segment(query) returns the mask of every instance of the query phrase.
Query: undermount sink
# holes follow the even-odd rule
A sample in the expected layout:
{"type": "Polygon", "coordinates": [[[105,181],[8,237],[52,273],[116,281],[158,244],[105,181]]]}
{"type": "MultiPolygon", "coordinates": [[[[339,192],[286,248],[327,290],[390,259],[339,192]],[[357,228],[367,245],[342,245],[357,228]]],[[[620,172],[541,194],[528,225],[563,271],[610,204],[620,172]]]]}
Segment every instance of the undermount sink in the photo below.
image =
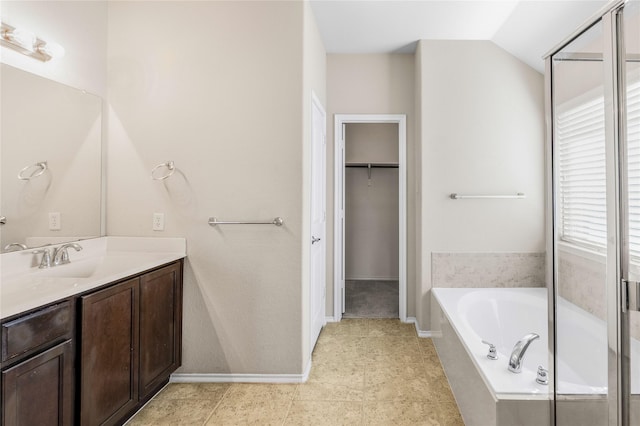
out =
{"type": "Polygon", "coordinates": [[[79,260],[73,261],[67,264],[55,266],[39,270],[37,273],[42,276],[53,277],[86,278],[94,276],[99,270],[99,268],[104,262],[105,257],[100,256],[79,260]]]}
{"type": "Polygon", "coordinates": [[[163,254],[157,255],[146,253],[142,254],[138,253],[105,253],[107,254],[85,258],[75,259],[71,259],[70,263],[37,270],[36,275],[41,277],[52,278],[95,279],[111,276],[118,273],[132,271],[133,274],[140,267],[144,270],[157,264],[154,260],[155,256],[163,257],[163,254]]]}

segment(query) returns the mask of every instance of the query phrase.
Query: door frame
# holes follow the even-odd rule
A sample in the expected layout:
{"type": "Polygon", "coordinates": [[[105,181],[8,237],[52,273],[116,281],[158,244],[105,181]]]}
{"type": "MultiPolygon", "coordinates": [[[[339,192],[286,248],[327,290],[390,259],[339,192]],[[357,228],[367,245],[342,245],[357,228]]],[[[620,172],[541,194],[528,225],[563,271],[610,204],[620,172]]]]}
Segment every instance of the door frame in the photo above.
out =
{"type": "Polygon", "coordinates": [[[345,161],[343,153],[345,144],[343,128],[346,124],[363,123],[389,123],[398,125],[398,142],[399,164],[398,170],[399,192],[398,200],[399,216],[398,226],[399,232],[399,317],[402,322],[407,322],[407,202],[406,139],[406,114],[336,114],[334,120],[334,273],[333,311],[335,321],[341,321],[344,303],[344,229],[339,225],[344,219],[344,187],[344,179],[345,161]]]}

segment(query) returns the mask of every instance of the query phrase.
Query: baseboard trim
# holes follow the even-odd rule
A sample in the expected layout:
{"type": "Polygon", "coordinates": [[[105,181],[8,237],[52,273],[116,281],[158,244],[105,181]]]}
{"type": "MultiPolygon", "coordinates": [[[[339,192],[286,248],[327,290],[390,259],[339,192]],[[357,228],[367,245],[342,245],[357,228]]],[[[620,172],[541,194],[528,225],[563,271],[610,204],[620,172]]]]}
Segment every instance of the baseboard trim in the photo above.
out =
{"type": "Polygon", "coordinates": [[[413,323],[416,329],[416,330],[418,337],[423,338],[432,338],[433,336],[433,332],[431,331],[427,331],[421,330],[419,329],[419,325],[416,318],[414,317],[407,317],[406,322],[407,323],[413,323]]]}
{"type": "MultiPolygon", "coordinates": [[[[410,323],[414,324],[418,337],[423,338],[429,338],[436,337],[432,331],[426,330],[420,330],[416,317],[407,317],[405,323],[410,323]]],[[[334,316],[328,316],[324,318],[326,323],[335,322],[340,322],[334,316]]]]}
{"type": "Polygon", "coordinates": [[[307,381],[311,370],[311,361],[309,361],[305,370],[302,374],[229,374],[207,373],[190,373],[172,374],[169,381],[172,383],[303,383],[307,381]]]}

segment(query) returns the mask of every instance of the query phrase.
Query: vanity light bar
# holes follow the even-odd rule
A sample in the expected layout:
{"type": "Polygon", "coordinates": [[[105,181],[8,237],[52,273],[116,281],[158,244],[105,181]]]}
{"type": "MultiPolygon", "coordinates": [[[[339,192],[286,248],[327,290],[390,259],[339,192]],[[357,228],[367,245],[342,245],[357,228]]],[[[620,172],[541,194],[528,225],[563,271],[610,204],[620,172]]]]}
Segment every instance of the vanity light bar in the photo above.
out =
{"type": "Polygon", "coordinates": [[[47,42],[37,37],[31,32],[11,26],[2,22],[0,29],[0,44],[11,49],[44,62],[64,56],[64,48],[59,44],[52,42],[47,42]]]}

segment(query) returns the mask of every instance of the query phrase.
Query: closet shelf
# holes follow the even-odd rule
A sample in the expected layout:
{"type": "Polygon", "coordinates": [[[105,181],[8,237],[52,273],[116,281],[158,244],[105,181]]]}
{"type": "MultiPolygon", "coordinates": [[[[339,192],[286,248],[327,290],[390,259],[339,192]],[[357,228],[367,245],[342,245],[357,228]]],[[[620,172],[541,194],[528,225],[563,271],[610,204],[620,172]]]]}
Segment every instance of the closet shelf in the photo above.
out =
{"type": "Polygon", "coordinates": [[[388,162],[369,162],[371,163],[363,162],[346,162],[344,167],[349,167],[372,168],[397,168],[399,167],[398,163],[388,162]]]}

